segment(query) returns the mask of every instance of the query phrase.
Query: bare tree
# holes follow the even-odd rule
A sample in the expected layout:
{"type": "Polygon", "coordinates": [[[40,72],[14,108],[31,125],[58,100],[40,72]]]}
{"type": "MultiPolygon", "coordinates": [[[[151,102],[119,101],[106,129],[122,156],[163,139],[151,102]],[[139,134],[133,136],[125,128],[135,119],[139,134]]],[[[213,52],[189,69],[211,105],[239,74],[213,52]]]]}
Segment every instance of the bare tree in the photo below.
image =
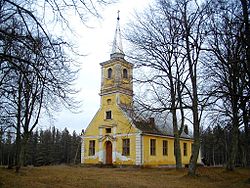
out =
{"type": "MultiPolygon", "coordinates": [[[[249,87],[247,82],[248,76],[245,58],[244,39],[242,30],[244,24],[241,15],[241,11],[240,2],[230,1],[212,2],[214,3],[211,3],[209,24],[209,32],[210,34],[208,44],[207,62],[208,72],[210,72],[212,87],[214,95],[217,99],[214,109],[227,123],[229,125],[230,129],[231,142],[229,152],[229,158],[227,162],[227,169],[232,171],[235,167],[235,162],[238,151],[239,132],[239,128],[242,123],[240,118],[242,117],[247,135],[249,119],[247,114],[249,109],[249,87]]],[[[242,157],[246,159],[245,153],[242,157]]]]}
{"type": "Polygon", "coordinates": [[[197,167],[197,161],[199,153],[200,147],[200,123],[203,111],[206,104],[207,99],[201,97],[202,93],[199,94],[199,73],[202,68],[201,63],[202,47],[204,43],[206,35],[205,28],[205,24],[207,17],[206,12],[207,4],[200,4],[195,1],[188,1],[177,1],[177,10],[179,10],[182,18],[181,20],[183,32],[183,45],[185,57],[185,62],[187,63],[190,83],[190,87],[187,90],[189,94],[190,102],[190,107],[192,111],[192,115],[193,133],[194,141],[192,149],[192,154],[190,159],[189,170],[188,175],[195,175],[197,167]]]}
{"type": "MultiPolygon", "coordinates": [[[[189,174],[193,176],[196,172],[196,167],[200,146],[200,122],[202,114],[208,100],[207,97],[203,97],[199,85],[199,75],[202,68],[201,59],[202,47],[204,43],[206,35],[205,31],[206,9],[206,4],[199,4],[195,1],[185,0],[187,1],[175,1],[173,2],[160,0],[152,7],[144,13],[145,17],[137,16],[137,22],[131,27],[133,28],[129,34],[129,40],[133,45],[134,54],[132,55],[137,65],[147,67],[156,71],[150,76],[146,75],[144,80],[139,81],[145,83],[151,86],[151,94],[147,96],[154,96],[153,101],[151,97],[150,103],[140,103],[148,110],[160,112],[171,111],[172,119],[175,140],[176,163],[179,168],[181,163],[179,144],[179,138],[182,132],[185,118],[185,112],[192,111],[192,120],[194,135],[194,141],[189,168],[189,174]],[[180,114],[181,124],[180,128],[177,122],[177,114],[180,114]]],[[[145,101],[145,96],[143,100],[145,101]]]]}
{"type": "Polygon", "coordinates": [[[250,127],[249,123],[250,119],[250,106],[249,102],[250,96],[250,26],[249,26],[250,2],[246,0],[241,0],[241,5],[243,18],[242,23],[243,21],[243,30],[242,43],[245,58],[242,61],[242,62],[244,66],[244,72],[247,71],[246,79],[244,81],[248,82],[247,83],[246,89],[244,93],[244,96],[241,97],[241,105],[243,120],[245,136],[244,141],[244,150],[246,154],[244,155],[246,160],[246,164],[246,165],[250,165],[250,160],[247,161],[250,157],[250,145],[249,147],[250,139],[250,132],[249,134],[250,127]]]}
{"type": "Polygon", "coordinates": [[[133,50],[136,49],[131,55],[133,60],[140,69],[149,69],[148,74],[144,75],[136,81],[147,86],[146,95],[136,101],[144,110],[156,113],[162,113],[170,111],[172,120],[172,125],[175,141],[174,145],[176,164],[176,168],[182,168],[181,152],[180,147],[180,137],[183,131],[185,120],[184,108],[188,107],[184,103],[184,98],[188,96],[186,90],[186,85],[190,75],[187,72],[183,55],[183,49],[180,45],[183,39],[182,27],[180,12],[176,10],[176,3],[172,3],[169,1],[157,1],[155,5],[151,7],[142,14],[144,15],[137,15],[136,22],[130,25],[130,29],[127,38],[131,42],[133,50]]]}
{"type": "Polygon", "coordinates": [[[9,126],[14,126],[16,130],[16,171],[18,172],[21,166],[25,162],[24,155],[29,137],[32,132],[38,123],[42,112],[50,113],[53,110],[58,110],[62,105],[73,111],[78,106],[73,97],[78,92],[73,87],[73,82],[76,78],[78,70],[77,63],[70,58],[71,54],[74,50],[70,44],[62,38],[58,37],[49,30],[46,24],[50,23],[59,24],[63,27],[70,29],[68,19],[69,11],[74,11],[80,18],[84,24],[89,15],[93,16],[100,17],[98,6],[107,4],[113,1],[67,1],[57,1],[53,0],[45,1],[30,0],[26,1],[20,0],[0,0],[0,69],[1,73],[0,78],[0,96],[1,104],[0,108],[1,116],[1,121],[9,126]]]}
{"type": "Polygon", "coordinates": [[[72,83],[76,78],[77,69],[75,72],[72,68],[72,64],[74,62],[67,58],[64,53],[65,44],[58,40],[53,40],[51,37],[49,42],[46,37],[42,37],[41,35],[34,40],[29,34],[22,31],[22,29],[17,29],[20,27],[19,22],[13,19],[13,23],[11,31],[15,30],[15,34],[10,35],[3,43],[4,55],[7,56],[12,56],[12,58],[3,58],[3,63],[10,69],[9,74],[5,76],[4,82],[8,87],[7,91],[1,98],[5,103],[6,105],[3,110],[7,110],[6,117],[13,122],[13,126],[15,127],[17,136],[16,141],[17,144],[16,159],[17,172],[24,161],[23,157],[25,156],[26,145],[30,135],[38,123],[42,110],[48,113],[52,110],[56,110],[55,105],[58,109],[62,104],[72,110],[77,106],[73,98],[69,97],[70,94],[75,94],[78,92],[72,88],[72,83]],[[22,41],[15,41],[15,37],[19,37],[22,36],[22,41]],[[25,44],[28,44],[30,48],[25,48],[25,44]],[[54,44],[51,46],[51,41],[54,44]]]}
{"type": "MultiPolygon", "coordinates": [[[[250,78],[250,44],[250,33],[249,18],[250,10],[249,12],[250,6],[250,2],[246,0],[240,0],[241,4],[242,14],[243,20],[242,18],[243,30],[243,37],[242,44],[244,49],[245,57],[246,57],[244,62],[246,70],[247,70],[248,78],[250,78]]],[[[250,89],[250,81],[248,84],[248,85],[250,89]]]]}

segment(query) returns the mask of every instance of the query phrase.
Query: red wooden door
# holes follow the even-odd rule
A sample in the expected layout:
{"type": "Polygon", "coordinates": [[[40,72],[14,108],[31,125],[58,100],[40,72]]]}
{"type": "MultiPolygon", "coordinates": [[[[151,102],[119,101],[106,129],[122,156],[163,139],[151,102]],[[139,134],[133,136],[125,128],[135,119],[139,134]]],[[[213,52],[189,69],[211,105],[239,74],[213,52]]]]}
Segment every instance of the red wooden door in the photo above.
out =
{"type": "Polygon", "coordinates": [[[112,143],[109,141],[107,141],[106,144],[106,164],[112,164],[112,143]]]}

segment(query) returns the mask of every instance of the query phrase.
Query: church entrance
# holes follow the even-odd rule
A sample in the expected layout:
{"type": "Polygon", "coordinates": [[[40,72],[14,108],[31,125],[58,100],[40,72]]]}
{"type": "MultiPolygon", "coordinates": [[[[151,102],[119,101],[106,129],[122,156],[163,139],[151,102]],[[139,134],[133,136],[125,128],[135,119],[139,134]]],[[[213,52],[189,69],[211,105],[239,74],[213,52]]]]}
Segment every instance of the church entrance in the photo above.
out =
{"type": "Polygon", "coordinates": [[[112,143],[109,141],[107,141],[106,144],[106,164],[112,164],[112,143]]]}

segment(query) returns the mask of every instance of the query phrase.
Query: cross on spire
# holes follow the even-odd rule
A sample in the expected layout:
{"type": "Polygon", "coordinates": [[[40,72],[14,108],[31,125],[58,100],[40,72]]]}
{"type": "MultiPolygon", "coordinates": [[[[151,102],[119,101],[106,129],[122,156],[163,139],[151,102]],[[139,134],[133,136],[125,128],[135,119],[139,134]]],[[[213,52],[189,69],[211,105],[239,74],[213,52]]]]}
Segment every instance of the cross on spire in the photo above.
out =
{"type": "Polygon", "coordinates": [[[117,20],[120,20],[120,14],[119,16],[120,10],[117,11],[118,17],[117,15],[117,20]]]}

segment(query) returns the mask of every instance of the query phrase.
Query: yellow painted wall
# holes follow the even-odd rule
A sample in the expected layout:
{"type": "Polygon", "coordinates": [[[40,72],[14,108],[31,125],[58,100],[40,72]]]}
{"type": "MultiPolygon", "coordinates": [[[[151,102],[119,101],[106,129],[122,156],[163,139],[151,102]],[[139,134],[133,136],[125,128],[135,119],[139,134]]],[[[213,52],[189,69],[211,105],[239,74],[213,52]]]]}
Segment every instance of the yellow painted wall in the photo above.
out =
{"type": "MultiPolygon", "coordinates": [[[[98,158],[99,146],[99,142],[98,138],[105,137],[107,135],[113,137],[115,133],[115,140],[110,140],[112,143],[112,147],[116,147],[117,152],[116,155],[116,160],[115,164],[135,164],[135,134],[139,131],[133,127],[129,120],[122,111],[115,103],[116,97],[115,95],[109,95],[111,96],[106,96],[102,98],[102,106],[99,110],[86,130],[84,136],[85,160],[84,161],[85,164],[93,164],[91,163],[97,164],[99,163],[98,158]],[[130,138],[130,156],[122,156],[122,138],[130,138]],[[89,156],[89,140],[96,140],[96,156],[89,156]],[[112,119],[108,120],[106,118],[106,111],[110,110],[112,111],[112,119]],[[106,128],[111,126],[111,133],[106,133],[106,128]],[[111,99],[111,103],[107,105],[107,99],[111,99]],[[100,132],[100,127],[104,127],[101,130],[101,135],[100,132]]],[[[105,144],[107,140],[102,140],[102,150],[105,150],[105,144]]]]}
{"type": "Polygon", "coordinates": [[[189,162],[191,155],[192,149],[192,145],[193,141],[187,140],[181,140],[180,143],[181,148],[182,162],[184,164],[189,164],[189,162]],[[187,156],[184,156],[183,145],[183,143],[187,143],[187,156]]]}
{"type": "MultiPolygon", "coordinates": [[[[115,155],[116,155],[115,159],[116,159],[114,163],[113,161],[113,164],[118,165],[135,165],[135,159],[136,155],[135,150],[135,136],[118,136],[116,140],[116,151],[115,155]],[[130,139],[130,155],[126,156],[123,156],[122,153],[122,139],[123,139],[126,138],[130,139]]],[[[98,164],[100,163],[98,158],[99,156],[99,144],[98,139],[87,138],[86,140],[85,138],[85,159],[84,163],[87,164],[98,164]],[[91,140],[96,140],[96,151],[95,156],[89,156],[89,141],[91,140]]],[[[105,150],[106,146],[106,140],[102,141],[102,149],[105,150]]],[[[114,141],[110,141],[112,142],[112,147],[114,147],[114,141]]],[[[101,151],[105,155],[105,151],[101,151]]],[[[106,156],[104,156],[104,160],[105,158],[106,156]]],[[[113,159],[114,161],[114,158],[113,159]]]]}
{"type": "Polygon", "coordinates": [[[120,103],[129,107],[130,106],[132,106],[133,101],[132,96],[129,96],[124,94],[120,94],[120,103]]]}
{"type": "Polygon", "coordinates": [[[85,156],[84,163],[87,164],[97,164],[99,163],[98,154],[97,152],[99,151],[99,147],[98,140],[97,138],[85,138],[84,141],[84,158],[85,156]],[[89,141],[91,140],[95,140],[95,155],[93,156],[89,156],[89,141]]]}
{"type": "Polygon", "coordinates": [[[121,136],[123,137],[118,137],[117,141],[116,145],[117,143],[117,155],[118,155],[116,159],[116,162],[113,164],[122,165],[135,165],[136,153],[135,147],[136,149],[135,142],[135,136],[121,136]],[[130,154],[127,156],[122,156],[122,139],[125,139],[126,138],[130,139],[130,154]]]}
{"type": "Polygon", "coordinates": [[[107,105],[99,110],[92,121],[87,129],[86,128],[85,136],[95,135],[99,135],[99,126],[117,126],[116,129],[116,133],[119,134],[125,134],[138,132],[131,124],[129,119],[126,118],[120,108],[114,105],[110,105],[110,106],[107,105]],[[106,111],[108,111],[111,110],[112,112],[112,119],[105,119],[106,117],[106,111]]]}
{"type": "MultiPolygon", "coordinates": [[[[144,159],[143,157],[144,165],[151,165],[155,166],[162,165],[175,165],[174,146],[174,138],[169,137],[169,138],[157,136],[150,136],[144,135],[143,138],[143,149],[144,149],[143,153],[144,159]],[[150,139],[155,139],[156,141],[156,155],[150,155],[150,139]],[[163,155],[163,140],[167,140],[168,142],[168,155],[163,155]]],[[[181,140],[181,144],[182,162],[183,164],[187,164],[189,163],[189,159],[191,155],[191,147],[192,141],[190,140],[181,140]],[[183,144],[184,142],[187,143],[187,156],[183,156],[183,144]]]]}

